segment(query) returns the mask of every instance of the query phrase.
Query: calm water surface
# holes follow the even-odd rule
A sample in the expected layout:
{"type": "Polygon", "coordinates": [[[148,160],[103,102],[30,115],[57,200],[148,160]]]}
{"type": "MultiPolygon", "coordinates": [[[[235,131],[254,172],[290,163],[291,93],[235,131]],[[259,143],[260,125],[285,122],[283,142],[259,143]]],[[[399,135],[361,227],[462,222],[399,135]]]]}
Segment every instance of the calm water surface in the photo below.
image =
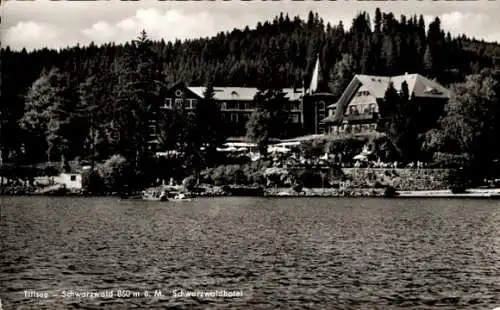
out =
{"type": "Polygon", "coordinates": [[[1,207],[1,238],[0,295],[4,309],[175,309],[492,309],[500,304],[500,202],[485,200],[417,200],[220,198],[180,203],[159,203],[111,199],[65,198],[4,198],[1,207]],[[243,291],[243,297],[173,297],[173,290],[195,291],[238,290],[243,291]],[[114,297],[83,298],[64,295],[70,290],[81,292],[114,291],[114,297]],[[120,298],[116,296],[118,290],[161,292],[163,296],[120,298]],[[48,298],[26,297],[24,290],[48,293],[48,298]]]}

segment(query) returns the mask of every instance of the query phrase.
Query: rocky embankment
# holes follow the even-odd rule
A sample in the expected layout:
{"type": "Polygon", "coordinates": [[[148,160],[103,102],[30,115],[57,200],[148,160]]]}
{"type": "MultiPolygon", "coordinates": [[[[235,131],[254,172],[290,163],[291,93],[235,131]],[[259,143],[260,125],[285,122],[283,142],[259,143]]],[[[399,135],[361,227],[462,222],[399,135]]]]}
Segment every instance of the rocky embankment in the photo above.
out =
{"type": "Polygon", "coordinates": [[[274,188],[270,189],[266,189],[265,196],[272,197],[384,197],[386,194],[386,190],[382,188],[348,188],[344,189],[328,188],[305,188],[300,191],[296,191],[292,189],[282,188],[274,188]]]}
{"type": "Polygon", "coordinates": [[[277,197],[384,197],[387,193],[385,188],[348,188],[344,189],[324,188],[304,188],[299,191],[289,188],[266,188],[237,186],[200,186],[197,190],[189,192],[189,195],[195,197],[209,197],[232,196],[254,196],[277,197]]]}

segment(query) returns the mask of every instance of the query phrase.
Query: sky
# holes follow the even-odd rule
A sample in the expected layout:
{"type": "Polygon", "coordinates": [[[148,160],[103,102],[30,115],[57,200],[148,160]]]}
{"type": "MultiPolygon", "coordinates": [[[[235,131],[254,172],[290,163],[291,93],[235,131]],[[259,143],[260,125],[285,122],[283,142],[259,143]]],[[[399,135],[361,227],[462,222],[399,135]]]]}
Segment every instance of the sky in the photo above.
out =
{"type": "Polygon", "coordinates": [[[355,15],[362,11],[367,11],[372,19],[377,6],[384,12],[392,12],[398,17],[402,14],[408,15],[423,14],[427,22],[438,16],[442,22],[442,28],[454,35],[463,34],[480,39],[500,42],[500,0],[452,1],[409,0],[405,1],[357,1],[353,0],[323,1],[292,1],[288,0],[276,1],[159,1],[155,0],[127,1],[112,0],[104,1],[52,1],[48,0],[22,1],[2,1],[1,9],[0,39],[3,46],[9,46],[14,49],[60,48],[77,44],[86,45],[93,41],[97,44],[109,42],[121,43],[136,38],[141,30],[145,29],[151,38],[169,40],[205,37],[212,36],[221,31],[226,31],[247,26],[254,28],[259,21],[270,20],[281,12],[287,13],[292,17],[298,15],[305,19],[309,11],[318,12],[325,22],[337,24],[341,19],[345,26],[350,26],[355,15]]]}

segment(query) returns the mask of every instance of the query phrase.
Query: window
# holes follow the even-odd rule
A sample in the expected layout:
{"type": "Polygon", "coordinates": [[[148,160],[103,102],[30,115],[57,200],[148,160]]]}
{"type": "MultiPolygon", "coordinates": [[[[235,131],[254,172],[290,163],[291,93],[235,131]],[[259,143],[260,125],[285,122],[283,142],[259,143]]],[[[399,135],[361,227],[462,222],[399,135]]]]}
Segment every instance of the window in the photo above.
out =
{"type": "Polygon", "coordinates": [[[187,104],[186,103],[186,108],[191,109],[193,109],[194,108],[197,101],[196,99],[187,99],[185,100],[187,104]]]}
{"type": "Polygon", "coordinates": [[[424,92],[426,93],[430,93],[431,94],[438,95],[442,93],[438,90],[432,87],[428,86],[428,88],[427,86],[424,92]]]}
{"type": "Polygon", "coordinates": [[[299,123],[299,114],[294,113],[290,115],[289,119],[291,123],[299,123]]]}
{"type": "Polygon", "coordinates": [[[175,107],[179,108],[180,107],[183,105],[184,101],[183,99],[175,99],[175,107]]]}
{"type": "Polygon", "coordinates": [[[166,108],[171,109],[172,107],[172,100],[171,98],[167,98],[165,99],[165,103],[163,107],[164,108],[166,108]]]}
{"type": "Polygon", "coordinates": [[[231,122],[236,123],[238,122],[238,114],[236,113],[231,113],[231,122]]]}
{"type": "Polygon", "coordinates": [[[318,109],[320,110],[324,110],[326,105],[324,101],[320,101],[318,105],[318,109]]]}
{"type": "Polygon", "coordinates": [[[179,89],[175,91],[175,96],[178,97],[182,97],[183,95],[183,91],[179,89]]]}
{"type": "Polygon", "coordinates": [[[223,110],[227,109],[227,103],[226,102],[222,102],[220,106],[221,106],[221,110],[223,110]]]}
{"type": "Polygon", "coordinates": [[[290,105],[290,110],[298,110],[300,109],[299,104],[295,102],[291,102],[290,105]]]}
{"type": "Polygon", "coordinates": [[[197,99],[191,99],[191,102],[192,108],[196,107],[197,103],[197,99]]]}
{"type": "Polygon", "coordinates": [[[245,108],[245,103],[240,102],[240,103],[237,104],[237,105],[240,110],[244,110],[245,108]]]}
{"type": "Polygon", "coordinates": [[[70,181],[76,181],[76,175],[71,175],[70,177],[70,181]]]}
{"type": "Polygon", "coordinates": [[[350,106],[349,109],[349,114],[352,115],[359,115],[359,110],[358,112],[357,106],[350,106]]]}
{"type": "Polygon", "coordinates": [[[233,102],[228,102],[227,104],[226,102],[227,109],[235,109],[235,103],[233,102]]]}

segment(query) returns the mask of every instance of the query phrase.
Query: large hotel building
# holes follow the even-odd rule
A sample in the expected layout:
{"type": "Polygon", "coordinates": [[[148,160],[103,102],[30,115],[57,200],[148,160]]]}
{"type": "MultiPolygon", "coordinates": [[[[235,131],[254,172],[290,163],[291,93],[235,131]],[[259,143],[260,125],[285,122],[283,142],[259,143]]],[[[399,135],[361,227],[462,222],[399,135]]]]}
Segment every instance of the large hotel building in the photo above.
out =
{"type": "MultiPolygon", "coordinates": [[[[419,74],[408,74],[396,76],[382,76],[356,75],[339,98],[335,98],[332,93],[316,92],[319,66],[319,61],[317,61],[309,89],[287,88],[283,89],[288,101],[286,109],[288,113],[288,125],[287,132],[294,136],[317,134],[329,134],[333,135],[348,134],[360,134],[377,130],[376,126],[379,115],[379,104],[384,98],[385,92],[391,82],[399,92],[403,82],[407,83],[414,100],[417,100],[421,110],[429,112],[426,121],[433,123],[441,114],[450,96],[450,92],[440,84],[419,74]]],[[[250,115],[255,108],[254,98],[259,89],[250,87],[214,87],[215,94],[213,98],[217,101],[222,118],[226,121],[228,134],[234,137],[240,137],[246,135],[246,123],[250,115]]],[[[203,98],[206,87],[190,86],[180,82],[166,92],[164,104],[160,108],[167,109],[182,107],[191,111],[203,98]]]]}

